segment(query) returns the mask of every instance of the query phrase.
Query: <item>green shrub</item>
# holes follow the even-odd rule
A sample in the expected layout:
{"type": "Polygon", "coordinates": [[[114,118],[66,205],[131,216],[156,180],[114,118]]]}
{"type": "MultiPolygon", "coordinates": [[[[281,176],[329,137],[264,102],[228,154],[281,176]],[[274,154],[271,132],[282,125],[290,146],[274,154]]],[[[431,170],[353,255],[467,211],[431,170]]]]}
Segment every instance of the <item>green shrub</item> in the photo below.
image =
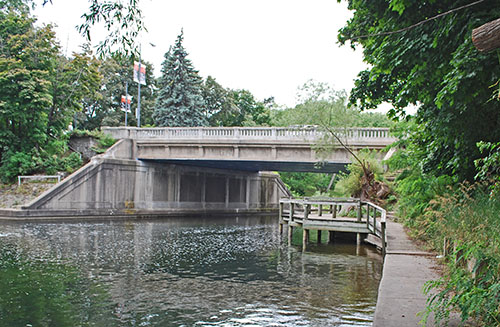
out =
{"type": "MultiPolygon", "coordinates": [[[[346,197],[357,196],[361,193],[362,185],[361,179],[363,175],[363,170],[361,165],[357,162],[353,162],[347,166],[348,173],[341,173],[338,183],[336,185],[334,194],[337,196],[346,197]]],[[[361,161],[363,161],[375,175],[375,180],[382,181],[383,169],[380,160],[376,157],[377,153],[369,151],[360,151],[357,155],[361,161]]]]}
{"type": "Polygon", "coordinates": [[[35,161],[33,159],[31,154],[22,152],[13,153],[9,151],[2,159],[0,170],[0,176],[3,182],[11,182],[15,180],[18,175],[25,175],[31,173],[34,169],[36,165],[35,161]]]}
{"type": "Polygon", "coordinates": [[[312,196],[318,194],[324,194],[327,190],[329,184],[333,175],[325,173],[297,172],[280,172],[280,177],[290,190],[294,196],[312,196]]]}
{"type": "Polygon", "coordinates": [[[448,257],[448,270],[444,277],[427,285],[426,292],[436,289],[437,293],[429,298],[429,304],[426,315],[433,311],[439,320],[446,321],[451,310],[459,310],[463,321],[472,318],[486,326],[500,326],[500,214],[500,197],[491,196],[487,186],[483,184],[477,184],[473,186],[463,185],[452,193],[445,196],[436,197],[426,214],[426,219],[435,223],[436,229],[434,234],[435,246],[439,248],[445,238],[452,241],[455,245],[455,249],[448,257]]]}

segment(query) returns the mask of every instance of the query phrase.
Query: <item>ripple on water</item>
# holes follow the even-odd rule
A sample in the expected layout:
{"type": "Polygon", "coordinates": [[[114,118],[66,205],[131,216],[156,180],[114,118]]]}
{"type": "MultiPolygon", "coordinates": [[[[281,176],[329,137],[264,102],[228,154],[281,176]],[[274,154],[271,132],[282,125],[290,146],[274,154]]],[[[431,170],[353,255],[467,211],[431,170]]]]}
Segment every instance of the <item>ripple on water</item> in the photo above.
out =
{"type": "Polygon", "coordinates": [[[314,246],[316,252],[303,253],[280,243],[275,219],[250,218],[238,219],[165,220],[161,221],[95,223],[1,225],[0,252],[4,243],[22,250],[21,254],[42,261],[67,264],[75,268],[82,281],[77,284],[80,289],[70,291],[97,294],[92,298],[80,298],[86,304],[77,307],[84,311],[80,316],[95,317],[91,312],[101,311],[99,320],[90,323],[111,326],[347,326],[370,326],[376,300],[376,294],[381,273],[381,258],[373,251],[363,248],[363,255],[357,255],[352,246],[314,246]]]}

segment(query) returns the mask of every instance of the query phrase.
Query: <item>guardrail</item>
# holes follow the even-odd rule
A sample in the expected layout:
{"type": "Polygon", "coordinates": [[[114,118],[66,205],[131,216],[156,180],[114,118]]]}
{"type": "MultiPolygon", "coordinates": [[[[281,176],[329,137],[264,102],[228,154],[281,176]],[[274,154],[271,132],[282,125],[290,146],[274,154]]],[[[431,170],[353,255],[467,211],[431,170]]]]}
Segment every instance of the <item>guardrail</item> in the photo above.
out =
{"type": "Polygon", "coordinates": [[[18,185],[20,186],[23,179],[39,180],[46,179],[57,179],[58,184],[59,183],[61,179],[61,176],[59,175],[32,175],[30,176],[18,176],[18,185]]]}
{"type": "MultiPolygon", "coordinates": [[[[355,233],[369,233],[374,235],[380,239],[381,243],[382,253],[385,254],[387,241],[386,232],[386,210],[370,202],[351,198],[333,198],[311,199],[305,198],[303,199],[281,199],[279,205],[280,231],[282,231],[283,224],[289,224],[289,242],[291,242],[291,229],[295,226],[302,226],[304,230],[309,229],[350,232],[355,233]],[[346,213],[356,209],[356,217],[342,216],[342,213],[346,213]]],[[[304,243],[307,238],[304,232],[304,243]]]]}
{"type": "MultiPolygon", "coordinates": [[[[311,141],[318,140],[324,137],[325,133],[321,130],[317,128],[268,127],[172,127],[168,128],[164,127],[152,128],[120,127],[102,127],[102,131],[118,139],[126,138],[135,139],[211,139],[216,140],[225,139],[248,140],[280,140],[285,141],[290,140],[311,141]]],[[[337,135],[342,138],[352,141],[375,141],[389,144],[397,140],[390,133],[388,128],[347,128],[337,130],[337,135]]]]}

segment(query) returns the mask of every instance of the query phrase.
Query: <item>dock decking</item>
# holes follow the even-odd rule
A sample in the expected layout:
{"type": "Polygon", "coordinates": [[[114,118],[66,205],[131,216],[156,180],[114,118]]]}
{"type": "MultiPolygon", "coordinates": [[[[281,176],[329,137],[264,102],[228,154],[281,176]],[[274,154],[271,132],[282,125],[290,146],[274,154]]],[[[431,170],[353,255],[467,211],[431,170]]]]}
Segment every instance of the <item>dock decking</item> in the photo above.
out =
{"type": "Polygon", "coordinates": [[[329,232],[329,238],[331,241],[335,232],[357,233],[357,243],[361,242],[362,235],[372,234],[379,238],[381,242],[382,251],[385,255],[386,243],[386,210],[374,204],[358,199],[339,199],[331,198],[311,199],[305,198],[303,199],[281,199],[279,208],[280,226],[280,232],[282,232],[284,224],[288,224],[288,242],[291,243],[293,228],[300,227],[303,229],[303,248],[305,251],[309,238],[309,231],[313,230],[329,232]],[[355,217],[348,216],[354,209],[355,217]]]}

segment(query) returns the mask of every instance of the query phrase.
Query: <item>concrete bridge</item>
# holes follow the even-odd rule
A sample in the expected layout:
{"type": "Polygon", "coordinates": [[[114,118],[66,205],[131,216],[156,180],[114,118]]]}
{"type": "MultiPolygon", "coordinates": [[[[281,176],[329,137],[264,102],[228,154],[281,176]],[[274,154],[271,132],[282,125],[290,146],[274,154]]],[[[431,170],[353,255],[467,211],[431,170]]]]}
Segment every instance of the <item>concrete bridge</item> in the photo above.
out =
{"type": "MultiPolygon", "coordinates": [[[[19,210],[0,209],[0,218],[13,220],[52,219],[82,217],[138,217],[235,214],[250,213],[277,213],[280,198],[291,195],[277,174],[265,171],[311,171],[336,172],[343,169],[350,159],[344,148],[333,147],[320,169],[314,168],[320,158],[315,145],[324,135],[314,129],[271,128],[117,128],[106,127],[102,130],[120,140],[105,153],[94,157],[89,163],[19,210]]],[[[371,128],[346,129],[338,133],[351,148],[381,149],[394,141],[387,129],[371,128]]]]}
{"type": "MultiPolygon", "coordinates": [[[[215,168],[230,169],[246,171],[257,171],[336,172],[344,170],[346,164],[352,162],[349,153],[339,145],[333,146],[325,152],[326,156],[321,155],[321,150],[318,145],[325,136],[323,132],[315,128],[250,127],[225,127],[207,128],[203,127],[187,128],[145,128],[123,127],[103,127],[102,131],[117,139],[133,139],[136,146],[135,158],[144,161],[150,161],[215,168]]],[[[393,143],[396,139],[390,135],[388,128],[351,128],[338,130],[338,135],[342,141],[356,151],[365,148],[379,150],[393,143]]]]}

